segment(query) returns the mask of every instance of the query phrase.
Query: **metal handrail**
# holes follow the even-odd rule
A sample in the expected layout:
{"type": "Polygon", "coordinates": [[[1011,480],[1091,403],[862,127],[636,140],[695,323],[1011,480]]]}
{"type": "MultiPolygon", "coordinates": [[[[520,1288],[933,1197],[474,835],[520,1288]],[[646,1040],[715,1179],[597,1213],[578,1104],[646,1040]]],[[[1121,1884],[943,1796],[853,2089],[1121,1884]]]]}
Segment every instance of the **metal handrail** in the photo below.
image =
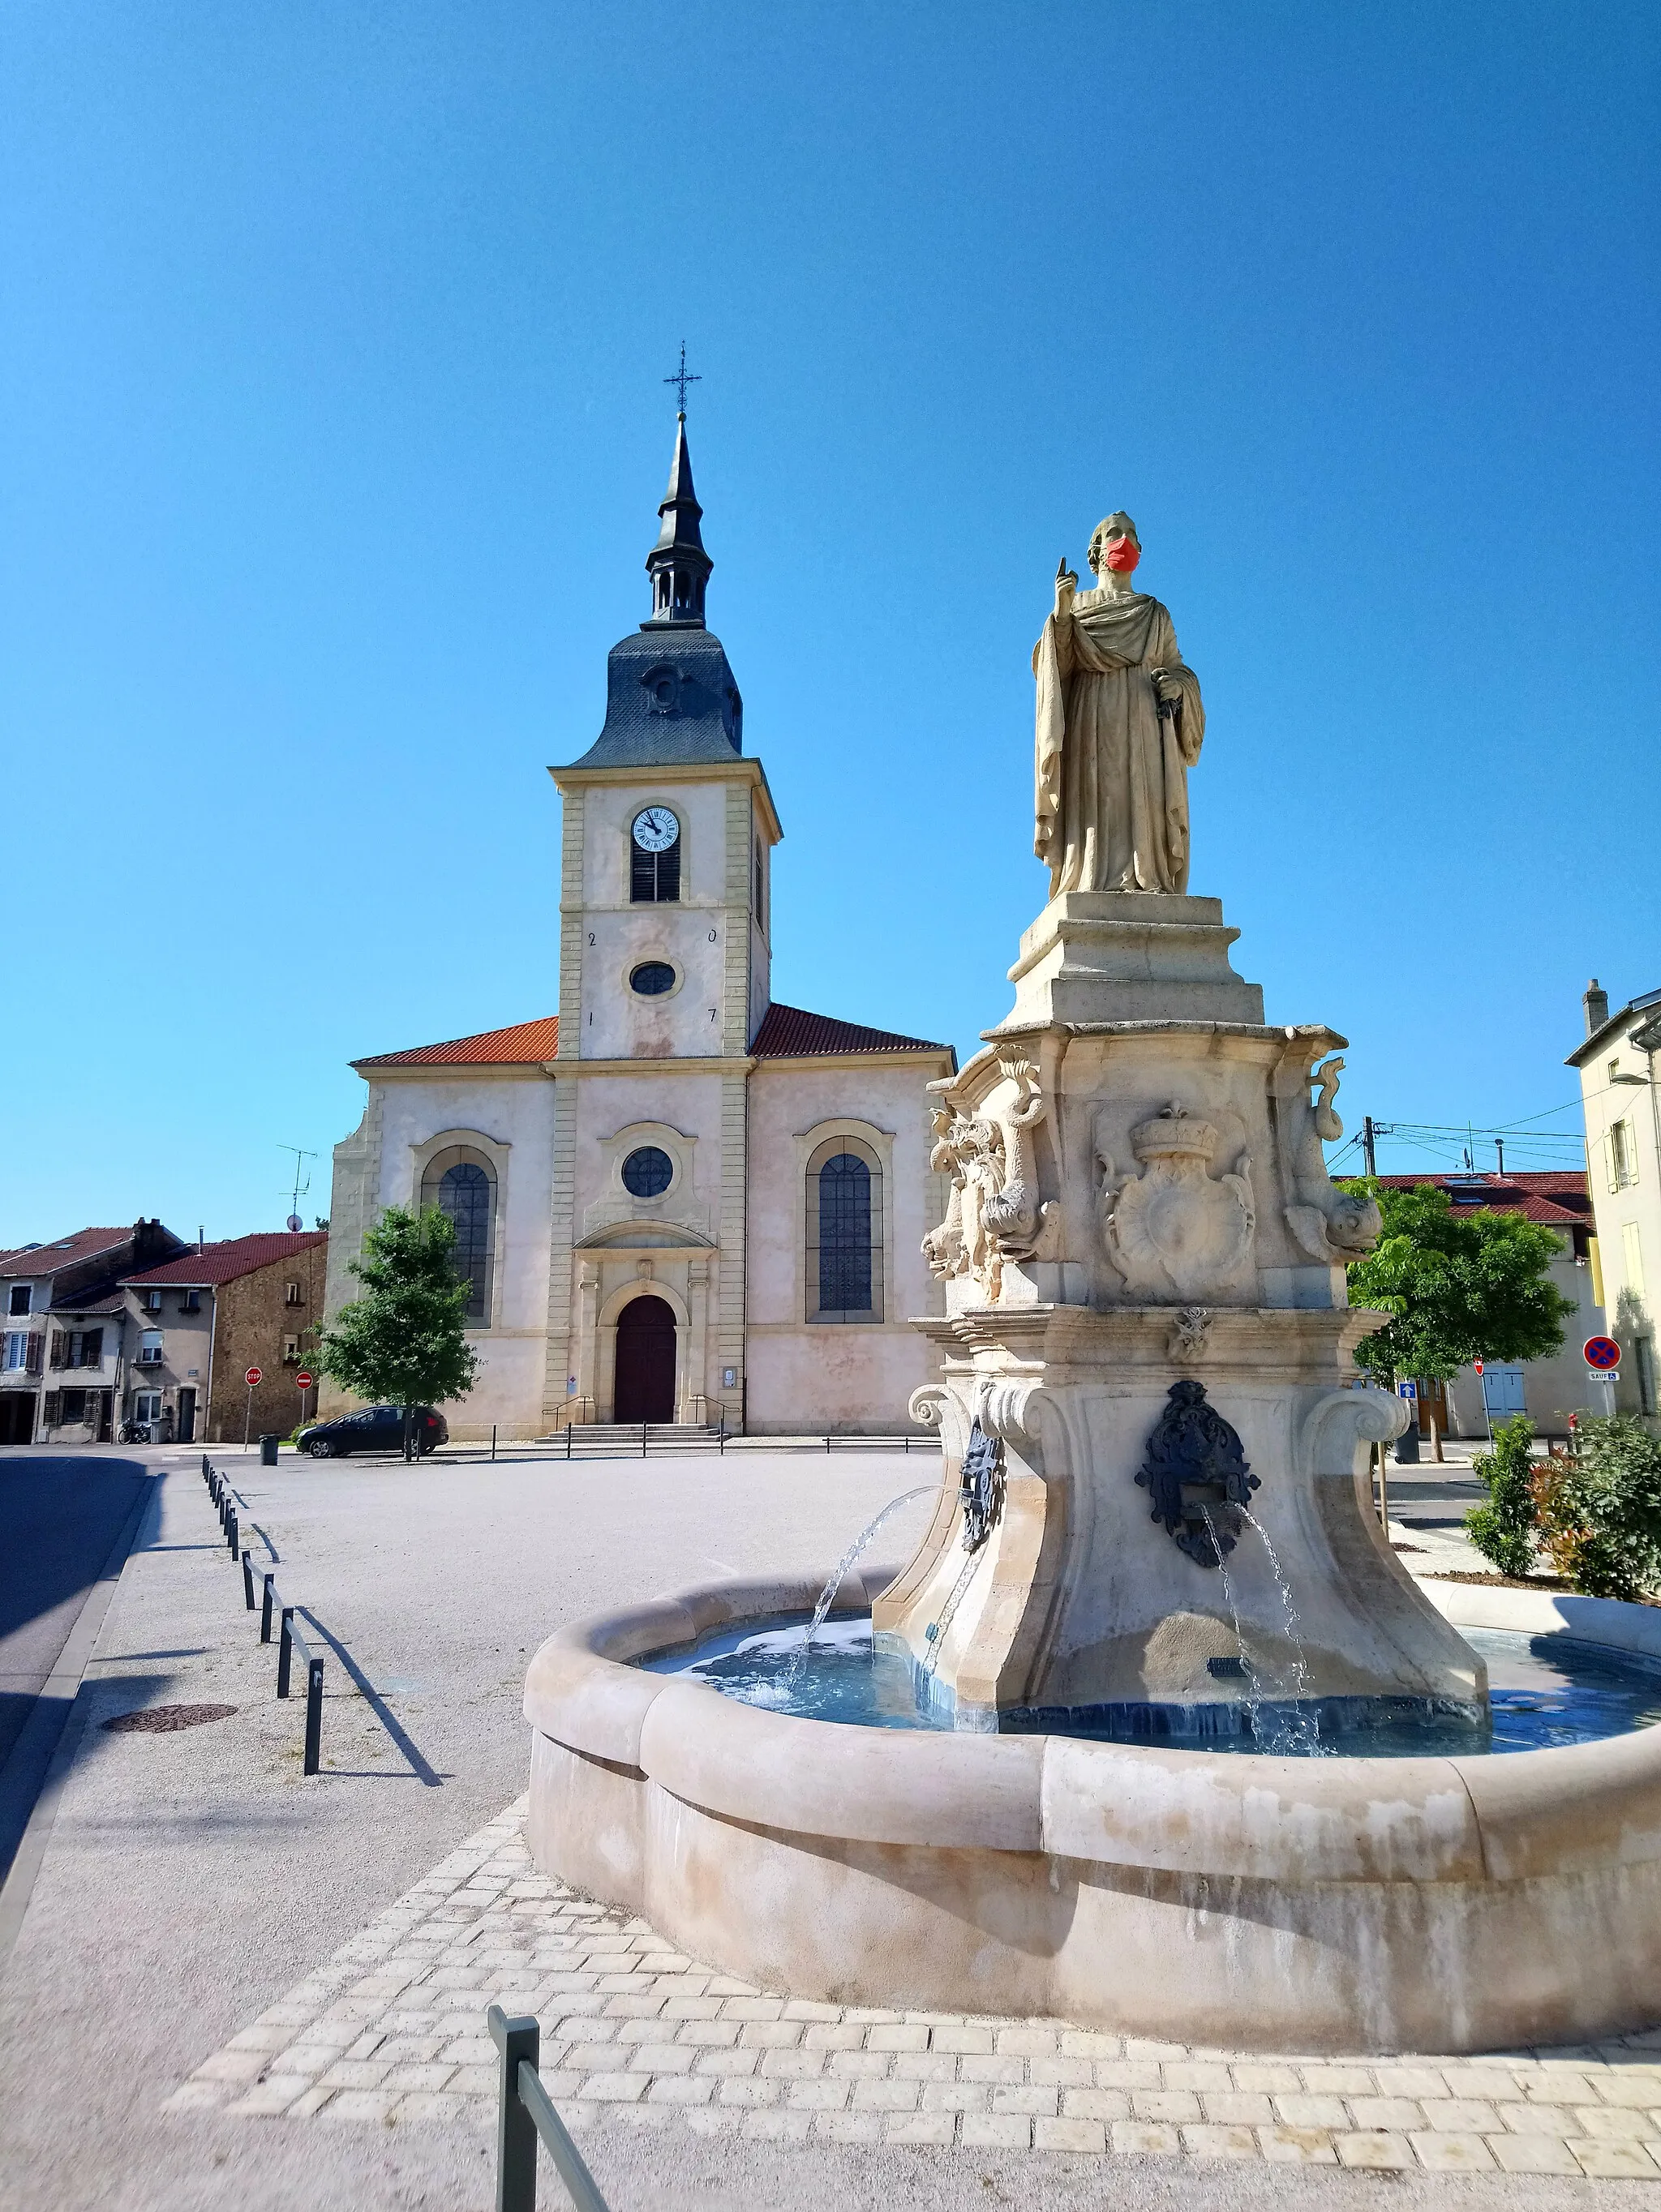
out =
{"type": "Polygon", "coordinates": [[[538,2138],[545,2144],[575,2212],[609,2212],[607,2203],[549,2096],[538,2074],[539,2024],[533,2016],[508,2016],[494,2002],[487,2011],[487,2027],[501,2054],[496,2212],[536,2212],[538,2138]]]}
{"type": "Polygon", "coordinates": [[[579,1419],[577,1409],[586,1407],[589,1409],[588,1413],[582,1418],[583,1425],[591,1421],[595,1401],[592,1395],[583,1395],[566,1399],[555,1407],[552,1426],[555,1433],[563,1427],[568,1428],[579,1419]]]}

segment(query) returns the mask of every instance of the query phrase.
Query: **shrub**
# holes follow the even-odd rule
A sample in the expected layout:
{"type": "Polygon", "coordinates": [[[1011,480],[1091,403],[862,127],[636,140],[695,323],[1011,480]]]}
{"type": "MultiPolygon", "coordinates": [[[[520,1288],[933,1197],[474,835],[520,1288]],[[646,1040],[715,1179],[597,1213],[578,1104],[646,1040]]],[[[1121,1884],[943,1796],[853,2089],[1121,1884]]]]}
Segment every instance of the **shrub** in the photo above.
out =
{"type": "Polygon", "coordinates": [[[1576,1460],[1553,1461],[1535,1474],[1536,1523],[1548,1556],[1576,1592],[1635,1601],[1661,1583],[1661,1443],[1630,1415],[1582,1421],[1580,1453],[1576,1460]]]}
{"type": "Polygon", "coordinates": [[[1528,1418],[1520,1415],[1500,1424],[1493,1431],[1493,1450],[1475,1458],[1474,1471],[1488,1492],[1488,1503],[1470,1510],[1465,1519],[1465,1530],[1475,1547],[1507,1577],[1525,1577],[1534,1563],[1536,1544],[1536,1509],[1530,1450],[1536,1430],[1528,1418]]]}

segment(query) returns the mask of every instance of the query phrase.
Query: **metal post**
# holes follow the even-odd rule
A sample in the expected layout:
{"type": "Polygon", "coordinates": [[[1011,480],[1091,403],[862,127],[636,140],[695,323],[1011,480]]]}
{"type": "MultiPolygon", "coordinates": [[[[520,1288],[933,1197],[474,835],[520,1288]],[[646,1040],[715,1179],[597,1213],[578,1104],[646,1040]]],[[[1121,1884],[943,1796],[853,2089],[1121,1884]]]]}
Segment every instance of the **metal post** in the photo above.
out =
{"type": "Polygon", "coordinates": [[[642,1456],[645,1457],[648,1454],[648,1424],[642,1419],[642,1456]]]}
{"type": "Polygon", "coordinates": [[[568,1416],[566,1425],[566,1448],[565,1455],[569,1462],[572,1454],[572,1423],[568,1416]]]}
{"type": "Polygon", "coordinates": [[[245,1547],[240,1554],[245,1594],[245,1608],[248,1610],[255,1609],[254,1585],[250,1552],[245,1547]]]}
{"type": "Polygon", "coordinates": [[[269,1644],[271,1639],[271,1625],[275,1579],[274,1571],[266,1571],[263,1579],[264,1585],[261,1613],[260,1643],[269,1644]]]}
{"type": "Polygon", "coordinates": [[[228,1510],[226,1519],[226,1532],[228,1547],[234,1561],[239,1550],[239,1521],[236,1510],[232,1508],[228,1510]]]}
{"type": "Polygon", "coordinates": [[[497,1425],[493,1423],[491,1439],[490,1458],[492,1462],[496,1461],[496,1450],[497,1425]]]}
{"type": "Polygon", "coordinates": [[[293,1639],[293,1606],[283,1606],[281,1611],[277,1695],[279,1699],[289,1698],[293,1639]]]}
{"type": "Polygon", "coordinates": [[[247,1396],[245,1414],[245,1454],[248,1448],[251,1431],[252,1384],[247,1385],[247,1396]]]}
{"type": "Polygon", "coordinates": [[[303,1772],[308,1776],[317,1774],[319,1765],[324,1663],[320,1657],[313,1656],[309,1661],[305,1732],[303,1772]]]}
{"type": "Polygon", "coordinates": [[[202,1456],[202,1469],[204,1480],[210,1478],[212,1471],[208,1455],[204,1453],[202,1456]]]}
{"type": "Polygon", "coordinates": [[[536,2068],[539,2055],[539,2026],[534,2016],[509,2017],[494,2002],[487,2012],[488,2028],[501,2054],[498,2119],[498,2150],[496,2212],[535,2212],[538,2134],[534,2121],[518,2094],[519,2069],[523,2062],[536,2068]]]}

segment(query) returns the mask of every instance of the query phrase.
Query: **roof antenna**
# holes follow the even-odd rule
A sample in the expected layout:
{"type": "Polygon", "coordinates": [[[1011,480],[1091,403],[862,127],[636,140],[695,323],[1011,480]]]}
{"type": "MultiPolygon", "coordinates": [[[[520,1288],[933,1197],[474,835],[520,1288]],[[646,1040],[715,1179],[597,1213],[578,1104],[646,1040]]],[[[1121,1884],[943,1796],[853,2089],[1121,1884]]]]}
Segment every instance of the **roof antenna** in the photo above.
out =
{"type": "Polygon", "coordinates": [[[286,1226],[290,1232],[298,1234],[303,1228],[303,1223],[298,1211],[298,1200],[310,1190],[310,1176],[302,1170],[301,1163],[307,1158],[316,1159],[319,1155],[290,1145],[280,1145],[277,1148],[294,1152],[295,1158],[295,1176],[286,1226]]]}

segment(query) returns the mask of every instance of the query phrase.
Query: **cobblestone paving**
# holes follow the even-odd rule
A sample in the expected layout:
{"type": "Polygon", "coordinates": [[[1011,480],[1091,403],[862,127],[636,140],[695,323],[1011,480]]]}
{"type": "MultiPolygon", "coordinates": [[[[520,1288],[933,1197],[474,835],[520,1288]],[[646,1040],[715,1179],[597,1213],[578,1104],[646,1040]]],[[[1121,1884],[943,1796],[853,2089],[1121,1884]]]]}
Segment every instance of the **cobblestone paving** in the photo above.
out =
{"type": "Polygon", "coordinates": [[[1661,2029],[1591,2048],[1466,2057],[1366,2059],[1230,2054],[1040,2022],[843,2007],[771,1996],[678,1954],[643,1922],[586,1900],[532,1871],[523,1841],[521,1799],[191,2075],[163,2110],[376,2123],[494,2118],[497,2071],[484,2015],[490,2002],[539,2018],[544,2081],[574,2130],[623,2124],[797,2142],[867,2142],[1475,2172],[1661,2179],[1661,2029]]]}

